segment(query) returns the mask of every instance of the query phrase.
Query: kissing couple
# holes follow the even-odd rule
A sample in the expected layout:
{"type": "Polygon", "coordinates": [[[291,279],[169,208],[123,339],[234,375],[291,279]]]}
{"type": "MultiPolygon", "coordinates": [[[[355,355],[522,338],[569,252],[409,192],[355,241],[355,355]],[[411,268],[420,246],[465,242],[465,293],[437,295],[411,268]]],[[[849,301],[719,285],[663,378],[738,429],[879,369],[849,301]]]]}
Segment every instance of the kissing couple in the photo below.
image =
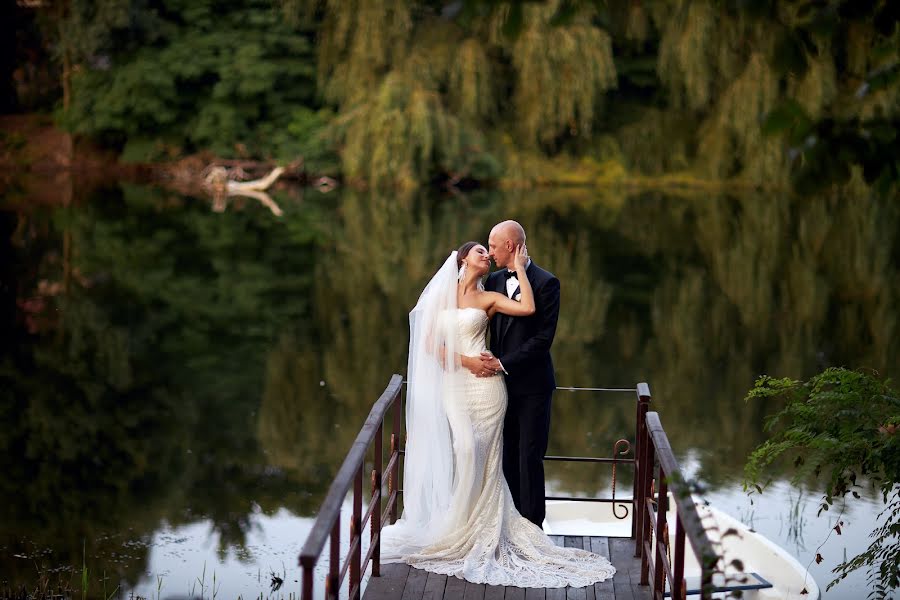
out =
{"type": "Polygon", "coordinates": [[[473,583],[523,587],[581,587],[611,578],[616,571],[606,558],[581,549],[557,547],[540,528],[545,514],[543,458],[548,444],[551,396],[556,386],[550,352],[559,314],[560,284],[555,276],[535,264],[528,255],[524,228],[516,221],[503,221],[491,230],[487,246],[469,241],[453,252],[426,286],[411,314],[406,417],[407,438],[403,482],[404,511],[399,521],[382,529],[382,562],[403,562],[426,571],[454,576],[473,583]],[[492,258],[499,269],[486,278],[492,258]],[[490,352],[485,343],[490,326],[490,352]]]}

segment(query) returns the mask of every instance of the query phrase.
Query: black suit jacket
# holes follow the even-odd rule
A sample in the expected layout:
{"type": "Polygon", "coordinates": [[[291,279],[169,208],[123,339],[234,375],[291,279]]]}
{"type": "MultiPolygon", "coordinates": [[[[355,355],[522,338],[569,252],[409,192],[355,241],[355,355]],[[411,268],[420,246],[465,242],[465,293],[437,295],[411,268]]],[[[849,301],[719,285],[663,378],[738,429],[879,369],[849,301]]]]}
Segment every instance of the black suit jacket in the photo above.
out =
{"type": "MultiPolygon", "coordinates": [[[[499,358],[508,373],[506,380],[509,395],[520,395],[552,392],[556,385],[550,350],[556,331],[560,304],[560,282],[554,275],[539,267],[532,261],[525,272],[535,295],[536,312],[529,317],[512,317],[499,313],[495,314],[490,323],[491,339],[490,345],[492,353],[499,358]]],[[[506,295],[506,277],[503,269],[492,273],[488,278],[485,288],[506,295]]]]}

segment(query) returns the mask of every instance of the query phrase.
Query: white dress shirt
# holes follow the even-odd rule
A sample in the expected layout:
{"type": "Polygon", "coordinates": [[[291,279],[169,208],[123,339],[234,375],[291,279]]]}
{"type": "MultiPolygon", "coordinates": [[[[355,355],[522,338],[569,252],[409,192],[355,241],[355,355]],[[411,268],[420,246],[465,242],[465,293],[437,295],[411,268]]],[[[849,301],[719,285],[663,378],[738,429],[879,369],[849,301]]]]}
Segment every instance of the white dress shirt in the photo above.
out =
{"type": "MultiPolygon", "coordinates": [[[[506,280],[506,292],[508,297],[513,298],[516,291],[520,286],[517,278],[509,277],[506,280]]],[[[531,259],[529,259],[526,265],[526,270],[531,263],[531,259]]],[[[511,269],[507,269],[511,272],[515,272],[511,269]]]]}

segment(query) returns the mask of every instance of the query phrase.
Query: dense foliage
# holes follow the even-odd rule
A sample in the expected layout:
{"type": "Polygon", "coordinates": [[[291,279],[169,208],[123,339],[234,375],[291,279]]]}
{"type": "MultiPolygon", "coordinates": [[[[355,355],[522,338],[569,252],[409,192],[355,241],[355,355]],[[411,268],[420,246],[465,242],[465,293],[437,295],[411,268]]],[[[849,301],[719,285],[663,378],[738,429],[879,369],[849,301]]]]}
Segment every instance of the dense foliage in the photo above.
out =
{"type": "MultiPolygon", "coordinates": [[[[827,492],[822,501],[821,510],[827,510],[837,502],[852,501],[847,496],[860,497],[856,490],[868,485],[879,490],[885,505],[882,522],[871,534],[872,541],[867,551],[838,565],[834,572],[843,576],[855,569],[870,566],[871,596],[883,598],[900,588],[900,396],[885,382],[869,374],[838,368],[830,368],[804,382],[761,376],[748,395],[748,400],[779,398],[787,401],[786,406],[766,423],[773,435],[752,453],[746,467],[747,482],[759,491],[768,467],[782,456],[794,458],[793,482],[798,483],[808,477],[825,478],[827,492]]],[[[828,586],[838,583],[840,576],[828,586]]]]}
{"type": "Polygon", "coordinates": [[[302,127],[308,120],[315,93],[312,32],[290,28],[266,0],[248,0],[237,3],[209,0],[187,2],[174,0],[146,4],[124,0],[96,2],[74,0],[65,21],[82,68],[73,75],[73,104],[64,118],[73,131],[94,136],[122,147],[125,160],[163,159],[204,148],[225,156],[293,156],[308,151],[308,141],[294,136],[290,127],[302,127]],[[76,44],[83,36],[92,41],[89,46],[76,44]]]}
{"type": "Polygon", "coordinates": [[[633,176],[681,173],[691,178],[758,186],[786,184],[790,176],[804,192],[859,178],[885,192],[895,189],[898,172],[897,118],[900,104],[898,3],[885,0],[827,2],[676,0],[652,2],[528,1],[277,0],[203,1],[163,0],[70,0],[43,14],[48,40],[59,60],[72,62],[71,106],[66,119],[74,130],[121,146],[127,158],[150,158],[208,148],[225,155],[323,158],[337,152],[343,175],[376,184],[416,185],[438,177],[540,181],[558,156],[584,158],[576,167],[595,179],[611,172],[633,176]]]}

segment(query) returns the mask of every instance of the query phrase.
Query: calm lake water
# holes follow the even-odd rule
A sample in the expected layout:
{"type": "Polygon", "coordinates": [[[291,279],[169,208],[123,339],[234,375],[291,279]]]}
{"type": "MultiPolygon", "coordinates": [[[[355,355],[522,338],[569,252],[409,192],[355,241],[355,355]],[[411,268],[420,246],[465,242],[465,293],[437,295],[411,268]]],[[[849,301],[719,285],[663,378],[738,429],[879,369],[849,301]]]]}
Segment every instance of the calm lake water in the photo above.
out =
{"type": "MultiPolygon", "coordinates": [[[[284,190],[272,194],[284,214],[279,217],[254,200],[233,199],[226,205],[125,182],[96,192],[76,191],[68,207],[33,205],[26,190],[5,195],[0,213],[4,251],[0,428],[0,598],[24,587],[61,586],[80,594],[85,569],[91,597],[138,594],[147,597],[287,598],[299,592],[296,558],[328,485],[371,406],[393,373],[405,372],[407,314],[422,287],[450,250],[469,239],[484,241],[492,224],[517,217],[529,232],[529,253],[562,280],[562,308],[554,352],[560,386],[630,386],[645,380],[682,466],[706,486],[706,498],[792,552],[805,565],[820,551],[826,560],[809,571],[824,591],[834,564],[865,549],[881,503],[871,492],[845,508],[843,535],[830,534],[837,511],[815,516],[821,488],[794,489],[778,471],[772,489],[751,500],[742,490],[742,467],[749,452],[764,439],[762,421],[779,407],[743,401],[758,374],[805,378],[832,364],[874,370],[897,379],[900,351],[900,208],[861,196],[796,199],[788,195],[691,195],[575,189],[465,194],[284,190]],[[273,573],[285,580],[280,590],[269,587],[273,573]]],[[[550,454],[611,455],[613,441],[634,431],[632,398],[559,392],[553,408],[550,454]]],[[[548,485],[556,493],[591,495],[610,490],[610,472],[597,466],[548,464],[548,485]]],[[[866,574],[858,573],[823,595],[829,599],[865,596],[866,574]]],[[[619,485],[629,490],[630,475],[620,472],[619,485]]]]}

